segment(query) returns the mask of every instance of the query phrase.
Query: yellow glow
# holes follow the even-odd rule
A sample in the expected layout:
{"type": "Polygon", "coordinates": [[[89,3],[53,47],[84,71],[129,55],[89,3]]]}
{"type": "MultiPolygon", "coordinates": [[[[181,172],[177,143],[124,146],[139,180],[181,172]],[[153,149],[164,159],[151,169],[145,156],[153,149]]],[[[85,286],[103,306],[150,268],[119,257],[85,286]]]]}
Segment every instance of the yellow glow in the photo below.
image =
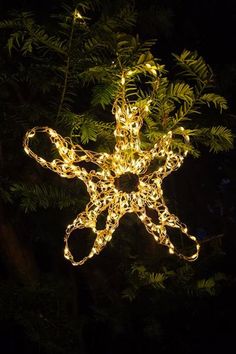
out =
{"type": "MultiPolygon", "coordinates": [[[[162,136],[152,149],[147,151],[141,150],[139,132],[143,122],[143,118],[148,112],[148,105],[142,108],[129,104],[126,100],[125,95],[118,95],[113,106],[113,111],[116,121],[116,127],[114,133],[116,140],[115,150],[112,154],[95,152],[83,149],[80,145],[73,144],[69,138],[64,138],[51,128],[45,127],[34,127],[26,133],[24,141],[24,151],[41,165],[50,169],[63,177],[70,178],[77,177],[85,183],[90,197],[90,201],[85,208],[66,229],[64,256],[74,265],[82,265],[90,258],[99,253],[112,238],[112,234],[118,226],[122,216],[127,213],[135,213],[145,226],[147,231],[153,236],[156,241],[169,248],[169,253],[174,253],[185,260],[194,261],[198,256],[200,246],[195,237],[189,234],[186,226],[175,215],[170,213],[165,203],[161,184],[164,178],[181,166],[187,153],[177,153],[171,150],[172,135],[171,131],[162,136]],[[73,231],[84,228],[91,228],[96,235],[94,244],[89,254],[81,260],[76,261],[69,248],[68,241],[73,231]],[[39,132],[48,134],[51,141],[56,147],[61,157],[50,162],[40,157],[29,148],[30,140],[39,132]],[[166,227],[178,229],[186,236],[193,241],[196,247],[196,252],[191,256],[182,255],[175,247],[168,236],[166,227]],[[138,180],[136,189],[129,192],[117,188],[116,181],[125,174],[131,174],[136,176],[138,180]],[[165,161],[162,167],[151,173],[147,173],[148,167],[154,158],[164,159],[165,161]],[[107,209],[107,218],[105,228],[101,230],[96,229],[96,223],[99,215],[107,209]],[[98,171],[93,170],[89,172],[78,164],[80,161],[91,162],[99,166],[98,171]],[[158,225],[146,213],[146,207],[158,211],[158,225]]],[[[182,126],[181,133],[187,144],[189,137],[182,126]]],[[[121,81],[121,87],[125,86],[125,78],[122,74],[121,81]]]]}
{"type": "Polygon", "coordinates": [[[78,19],[83,19],[83,18],[79,11],[77,9],[74,13],[74,17],[78,19]]]}

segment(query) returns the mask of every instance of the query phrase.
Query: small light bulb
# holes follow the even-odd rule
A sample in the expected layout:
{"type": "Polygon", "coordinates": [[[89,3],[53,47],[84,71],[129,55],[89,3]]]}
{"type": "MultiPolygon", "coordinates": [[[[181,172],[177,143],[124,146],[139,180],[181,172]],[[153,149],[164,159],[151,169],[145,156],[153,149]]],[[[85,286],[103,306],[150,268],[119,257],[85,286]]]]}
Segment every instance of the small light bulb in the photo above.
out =
{"type": "Polygon", "coordinates": [[[77,9],[74,14],[75,18],[79,19],[83,19],[83,18],[79,11],[77,9]]]}

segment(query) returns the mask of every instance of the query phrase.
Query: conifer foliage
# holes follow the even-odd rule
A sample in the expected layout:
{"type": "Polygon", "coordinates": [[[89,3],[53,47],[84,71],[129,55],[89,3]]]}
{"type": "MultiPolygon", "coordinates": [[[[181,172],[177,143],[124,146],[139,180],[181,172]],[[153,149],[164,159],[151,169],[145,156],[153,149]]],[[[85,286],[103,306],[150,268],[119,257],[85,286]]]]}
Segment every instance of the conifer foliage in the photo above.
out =
{"type": "MultiPolygon", "coordinates": [[[[90,351],[84,348],[83,338],[91,333],[97,342],[103,329],[111,343],[113,338],[117,346],[105,349],[105,353],[121,352],[119,341],[136,339],[136,327],[129,322],[129,316],[142,327],[146,337],[161,343],[161,318],[167,318],[172,323],[172,311],[180,317],[179,309],[184,302],[185,313],[189,312],[188,303],[193,309],[197,300],[204,307],[204,299],[217,294],[228,278],[228,284],[234,281],[226,275],[209,267],[209,272],[204,271],[210,261],[222,256],[220,238],[213,242],[213,252],[195,267],[171,260],[165,253],[153,253],[154,245],[142,240],[138,246],[131,234],[142,234],[143,229],[132,216],[121,222],[119,241],[113,240],[109,249],[104,252],[100,258],[76,275],[64,265],[62,254],[64,225],[86,204],[88,196],[83,185],[73,180],[65,180],[37,166],[23,153],[22,142],[25,132],[34,126],[48,126],[86,147],[95,151],[113,151],[115,141],[113,133],[115,121],[111,111],[113,101],[118,96],[122,73],[126,73],[126,96],[129,101],[141,106],[150,101],[149,110],[141,131],[142,149],[150,149],[169,130],[173,131],[173,149],[187,150],[196,158],[206,149],[216,154],[233,148],[233,133],[225,123],[228,108],[226,99],[219,92],[216,80],[211,68],[200,54],[186,49],[179,54],[173,54],[173,66],[167,70],[162,59],[154,57],[152,49],[156,44],[155,40],[142,40],[135,32],[136,12],[132,2],[112,12],[104,10],[101,1],[95,0],[66,2],[44,17],[38,18],[36,13],[29,11],[15,13],[0,22],[1,42],[0,73],[1,135],[0,150],[0,165],[2,169],[0,177],[0,221],[7,215],[17,235],[31,250],[43,280],[42,285],[36,275],[34,284],[23,288],[16,283],[9,292],[3,281],[0,291],[3,295],[0,304],[3,309],[7,302],[13,310],[6,314],[6,321],[16,323],[24,332],[29,341],[42,347],[42,353],[94,353],[94,347],[90,351]],[[182,125],[190,137],[190,144],[186,145],[181,138],[182,125]],[[142,312],[147,302],[149,310],[145,317],[142,312]],[[36,308],[34,315],[29,307],[32,303],[36,308]],[[78,301],[83,301],[85,308],[84,312],[78,301]],[[78,300],[80,291],[85,293],[78,300]],[[58,272],[63,272],[58,281],[58,272]],[[87,294],[92,298],[85,301],[87,294]],[[102,330],[96,331],[100,325],[102,330]],[[86,287],[81,290],[81,284],[86,287]],[[35,322],[39,332],[34,327],[35,322]]],[[[56,156],[56,152],[47,140],[36,138],[35,148],[40,155],[56,156]]],[[[170,330],[174,332],[179,324],[174,322],[170,330]]],[[[168,321],[163,320],[163,332],[168,321]]],[[[85,242],[92,239],[90,234],[85,242]]]]}

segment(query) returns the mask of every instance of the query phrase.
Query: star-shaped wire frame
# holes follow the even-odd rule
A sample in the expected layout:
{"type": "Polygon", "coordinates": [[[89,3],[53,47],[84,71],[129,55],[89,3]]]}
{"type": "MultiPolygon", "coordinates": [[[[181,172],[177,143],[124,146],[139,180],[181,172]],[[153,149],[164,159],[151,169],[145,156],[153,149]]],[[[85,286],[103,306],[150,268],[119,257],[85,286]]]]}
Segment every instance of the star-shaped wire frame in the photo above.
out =
{"type": "MultiPolygon", "coordinates": [[[[114,152],[110,154],[106,153],[99,153],[83,149],[79,144],[73,144],[69,138],[64,138],[51,128],[45,127],[34,127],[26,133],[23,145],[26,153],[33,158],[42,166],[48,168],[57,173],[62,177],[69,178],[77,177],[85,183],[90,197],[90,201],[85,208],[66,229],[64,256],[75,266],[84,264],[90,258],[99,253],[112,238],[112,235],[118,226],[122,216],[127,213],[135,213],[145,226],[147,231],[151,234],[158,243],[168,247],[170,253],[174,253],[185,260],[192,261],[198,257],[200,246],[196,238],[188,233],[187,226],[180,221],[177,216],[169,212],[163,197],[162,184],[163,179],[173,171],[177,170],[182,164],[188,151],[175,153],[171,147],[172,135],[171,131],[162,136],[152,149],[147,151],[141,149],[141,145],[139,132],[143,122],[143,118],[148,110],[148,104],[141,108],[137,105],[127,103],[125,97],[119,98],[114,101],[113,110],[116,121],[116,127],[114,133],[116,141],[114,152]],[[88,255],[79,261],[75,260],[70,250],[68,241],[75,229],[91,228],[96,235],[94,243],[88,255]],[[51,141],[57,149],[61,157],[50,162],[35,154],[29,147],[31,139],[39,132],[48,134],[51,141]],[[167,232],[167,227],[178,229],[183,234],[193,241],[197,250],[190,256],[180,253],[171,241],[167,232]],[[134,189],[129,191],[119,188],[119,182],[126,176],[135,177],[136,185],[134,189]],[[98,231],[97,224],[98,216],[106,210],[107,217],[104,229],[98,231]],[[154,172],[148,173],[148,168],[155,158],[164,161],[162,166],[157,168],[154,172]],[[91,162],[99,167],[97,171],[88,171],[78,163],[83,162],[91,162]],[[154,222],[152,218],[147,215],[147,208],[154,210],[158,213],[158,223],[154,222]]],[[[185,142],[189,143],[189,137],[182,126],[180,129],[185,142]]]]}

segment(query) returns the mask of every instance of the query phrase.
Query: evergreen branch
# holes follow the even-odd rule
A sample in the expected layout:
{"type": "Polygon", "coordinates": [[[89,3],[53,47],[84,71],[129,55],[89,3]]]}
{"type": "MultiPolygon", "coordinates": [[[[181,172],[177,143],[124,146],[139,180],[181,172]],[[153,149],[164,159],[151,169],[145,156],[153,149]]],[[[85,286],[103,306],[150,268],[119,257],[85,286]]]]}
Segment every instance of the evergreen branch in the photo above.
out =
{"type": "Polygon", "coordinates": [[[33,13],[33,12],[28,11],[27,13],[26,11],[19,14],[13,19],[11,19],[0,21],[0,29],[22,29],[24,21],[32,21],[33,13]]]}
{"type": "Polygon", "coordinates": [[[115,93],[117,89],[117,84],[115,83],[113,83],[109,85],[104,84],[96,85],[93,89],[93,96],[91,102],[92,105],[94,106],[101,105],[104,110],[106,106],[112,103],[114,96],[115,93]]]}
{"type": "Polygon", "coordinates": [[[8,203],[12,203],[12,197],[10,193],[10,191],[9,191],[5,188],[1,186],[0,187],[0,198],[3,202],[8,203]]]}
{"type": "Polygon", "coordinates": [[[79,78],[81,78],[82,79],[84,84],[95,83],[99,83],[103,84],[105,82],[111,82],[114,77],[114,74],[111,69],[106,66],[105,66],[98,65],[91,67],[79,74],[79,78]]]}
{"type": "Polygon", "coordinates": [[[185,102],[190,105],[191,105],[193,101],[194,97],[193,90],[187,83],[183,82],[176,82],[174,83],[170,83],[170,84],[167,90],[167,94],[171,100],[177,100],[177,102],[181,102],[179,100],[187,101],[185,102]]]}
{"type": "Polygon", "coordinates": [[[172,140],[171,145],[174,151],[182,152],[188,151],[189,154],[196,158],[200,156],[200,151],[193,146],[194,145],[184,143],[183,140],[181,140],[176,138],[172,140]]]}
{"type": "Polygon", "coordinates": [[[26,27],[29,32],[30,37],[31,37],[33,42],[43,45],[48,48],[60,54],[65,55],[66,53],[65,41],[63,41],[55,36],[49,36],[41,26],[36,25],[32,26],[30,23],[30,25],[26,27]]]}
{"type": "Polygon", "coordinates": [[[151,115],[146,115],[144,118],[145,121],[149,129],[152,128],[154,128],[156,126],[156,122],[155,121],[152,117],[151,115]]]}
{"type": "Polygon", "coordinates": [[[70,65],[70,56],[71,48],[73,37],[76,18],[75,14],[73,14],[73,18],[72,21],[70,34],[68,43],[68,47],[66,61],[65,70],[65,74],[64,79],[63,88],[59,105],[57,113],[57,119],[58,119],[61,113],[65,97],[67,86],[69,73],[70,65]]]}
{"type": "Polygon", "coordinates": [[[135,298],[139,290],[146,287],[150,287],[156,289],[160,289],[164,290],[166,287],[165,281],[170,278],[174,276],[175,276],[175,272],[171,271],[166,270],[168,269],[163,268],[163,272],[161,272],[157,273],[148,271],[144,265],[134,264],[133,264],[131,268],[131,271],[129,275],[129,286],[124,290],[122,294],[123,298],[127,298],[128,300],[133,301],[135,298]]]}
{"type": "Polygon", "coordinates": [[[228,280],[226,275],[225,273],[217,272],[211,277],[205,279],[201,279],[197,281],[196,288],[197,291],[203,292],[203,291],[207,293],[212,296],[215,295],[216,295],[217,284],[223,281],[228,280]]]}
{"type": "Polygon", "coordinates": [[[222,114],[222,111],[227,109],[228,108],[226,99],[223,97],[217,94],[213,93],[206,93],[199,97],[198,101],[201,103],[207,104],[209,108],[211,103],[212,104],[214,105],[216,109],[219,109],[222,114]]]}
{"type": "Polygon", "coordinates": [[[82,143],[82,144],[86,144],[90,141],[96,141],[98,136],[102,136],[106,135],[107,138],[113,136],[114,127],[114,123],[106,123],[101,121],[93,120],[95,119],[90,116],[92,115],[83,115],[78,122],[78,124],[74,125],[72,131],[72,137],[79,137],[82,143]]]}
{"type": "Polygon", "coordinates": [[[194,103],[189,103],[185,101],[178,109],[174,116],[174,117],[170,123],[170,127],[172,128],[177,126],[178,124],[184,122],[182,121],[190,120],[190,115],[194,113],[199,114],[200,114],[199,110],[194,107],[193,104],[194,103]]]}
{"type": "Polygon", "coordinates": [[[103,26],[107,27],[111,30],[115,32],[124,31],[130,30],[134,25],[136,21],[137,15],[137,13],[132,3],[130,5],[130,3],[125,6],[121,8],[120,8],[119,12],[112,16],[106,17],[108,16],[103,16],[102,21],[103,26]]]}
{"type": "Polygon", "coordinates": [[[25,34],[23,31],[19,30],[19,31],[12,33],[9,37],[7,43],[7,47],[10,55],[11,55],[12,49],[17,47],[20,48],[21,44],[24,40],[25,34]]]}
{"type": "Polygon", "coordinates": [[[78,133],[78,130],[76,135],[75,134],[74,130],[72,133],[73,135],[71,136],[78,136],[80,137],[82,144],[86,144],[90,141],[96,141],[97,139],[97,131],[93,121],[87,119],[82,123],[78,133]]]}
{"type": "Polygon", "coordinates": [[[14,20],[6,20],[0,21],[0,29],[5,29],[20,28],[22,27],[18,20],[16,19],[12,19],[14,20]]]}
{"type": "Polygon", "coordinates": [[[144,285],[150,285],[155,288],[165,288],[164,281],[169,278],[172,274],[162,273],[156,273],[147,271],[145,267],[142,265],[134,264],[132,267],[131,272],[132,274],[136,274],[140,282],[144,285]]]}
{"type": "Polygon", "coordinates": [[[14,196],[20,199],[20,207],[26,212],[35,211],[40,208],[46,209],[50,207],[54,207],[61,209],[77,205],[79,201],[77,197],[72,193],[68,193],[68,189],[64,189],[53,185],[43,184],[35,184],[31,185],[28,183],[16,183],[12,185],[10,189],[14,196]]]}
{"type": "Polygon", "coordinates": [[[207,65],[204,59],[200,56],[198,54],[196,51],[192,52],[187,50],[184,50],[181,54],[180,56],[173,54],[173,55],[176,60],[178,66],[182,68],[183,71],[180,74],[187,77],[191,79],[195,79],[203,85],[209,84],[211,81],[213,77],[212,71],[209,65],[207,65]]]}
{"type": "Polygon", "coordinates": [[[195,140],[200,142],[210,148],[210,151],[217,153],[217,152],[226,151],[233,148],[233,143],[234,137],[231,131],[227,128],[223,126],[215,126],[208,128],[204,128],[198,129],[195,135],[195,140]]]}
{"type": "Polygon", "coordinates": [[[49,36],[43,27],[35,23],[31,12],[23,12],[17,16],[15,20],[11,20],[3,21],[0,25],[0,29],[17,29],[17,31],[11,33],[8,39],[7,45],[10,55],[13,48],[17,45],[21,50],[24,56],[25,55],[32,52],[32,44],[37,45],[40,49],[40,45],[60,54],[66,55],[65,41],[55,36],[49,36]]]}

